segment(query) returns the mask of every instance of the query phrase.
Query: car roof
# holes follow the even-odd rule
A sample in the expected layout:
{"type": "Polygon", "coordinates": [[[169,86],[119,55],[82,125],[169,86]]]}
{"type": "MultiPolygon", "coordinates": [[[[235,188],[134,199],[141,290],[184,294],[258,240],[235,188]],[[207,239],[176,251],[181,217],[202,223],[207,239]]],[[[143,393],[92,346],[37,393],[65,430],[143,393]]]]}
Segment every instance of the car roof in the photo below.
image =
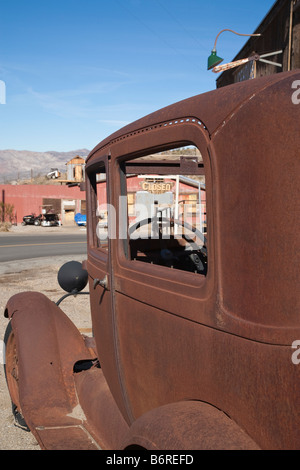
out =
{"type": "Polygon", "coordinates": [[[155,124],[161,122],[177,119],[183,116],[193,116],[201,121],[207,130],[209,135],[213,135],[216,131],[231,114],[238,111],[242,104],[248,101],[258,94],[263,92],[267,88],[281,81],[283,82],[292,77],[294,81],[297,76],[300,77],[300,72],[296,70],[297,71],[280,73],[260,78],[249,80],[224,87],[186,99],[161,109],[142,118],[124,127],[112,134],[96,145],[87,158],[87,162],[96,152],[110,144],[114,141],[133,132],[155,124]]]}

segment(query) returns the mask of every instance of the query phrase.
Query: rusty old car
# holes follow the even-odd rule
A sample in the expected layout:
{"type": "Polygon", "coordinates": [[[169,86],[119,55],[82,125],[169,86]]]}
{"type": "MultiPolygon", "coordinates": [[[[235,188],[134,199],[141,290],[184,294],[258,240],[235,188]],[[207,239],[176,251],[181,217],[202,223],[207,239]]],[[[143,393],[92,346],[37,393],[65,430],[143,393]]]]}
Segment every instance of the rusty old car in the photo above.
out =
{"type": "MultiPolygon", "coordinates": [[[[23,292],[10,297],[4,313],[9,322],[6,337],[6,378],[15,413],[22,417],[42,449],[186,450],[199,449],[300,449],[300,366],[295,358],[300,344],[299,260],[300,92],[300,71],[296,70],[238,83],[178,102],[151,114],[119,130],[97,145],[87,157],[85,186],[87,206],[87,259],[80,266],[89,284],[92,336],[83,336],[59,306],[40,292],[23,292]]],[[[78,286],[79,275],[66,283],[66,291],[73,295],[86,285],[78,286]]]]}

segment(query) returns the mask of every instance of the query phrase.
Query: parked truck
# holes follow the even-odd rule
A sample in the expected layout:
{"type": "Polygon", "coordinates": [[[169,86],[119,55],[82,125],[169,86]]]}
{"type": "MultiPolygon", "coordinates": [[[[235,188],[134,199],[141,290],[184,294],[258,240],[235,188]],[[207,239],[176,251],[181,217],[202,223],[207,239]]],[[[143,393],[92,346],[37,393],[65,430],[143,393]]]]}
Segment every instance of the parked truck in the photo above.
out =
{"type": "Polygon", "coordinates": [[[61,174],[59,170],[56,168],[51,168],[51,171],[47,174],[47,178],[50,179],[55,179],[59,178],[61,174]]]}

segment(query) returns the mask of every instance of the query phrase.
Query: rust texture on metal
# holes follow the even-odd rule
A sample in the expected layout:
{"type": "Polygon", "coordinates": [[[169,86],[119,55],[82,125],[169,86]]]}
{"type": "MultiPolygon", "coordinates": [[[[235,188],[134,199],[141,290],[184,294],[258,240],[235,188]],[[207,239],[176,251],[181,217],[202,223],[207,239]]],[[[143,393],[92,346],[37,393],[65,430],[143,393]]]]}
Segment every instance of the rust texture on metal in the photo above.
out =
{"type": "MultiPolygon", "coordinates": [[[[300,81],[300,71],[294,71],[232,85],[174,104],[125,127],[97,145],[87,158],[86,169],[88,256],[85,266],[89,275],[91,315],[94,337],[92,347],[84,339],[59,308],[39,293],[24,293],[11,298],[7,307],[15,338],[11,354],[18,357],[18,390],[12,391],[30,428],[44,448],[167,449],[300,449],[299,406],[300,367],[292,363],[292,342],[300,338],[299,255],[299,117],[300,105],[292,101],[293,83],[300,81]],[[208,275],[195,275],[129,259],[126,255],[123,240],[110,238],[107,250],[96,247],[93,220],[95,209],[90,175],[101,165],[106,168],[107,201],[118,210],[123,189],[120,167],[127,160],[129,173],[135,157],[191,144],[198,148],[203,160],[200,166],[187,161],[187,172],[205,173],[206,192],[208,275]],[[86,360],[92,361],[92,367],[75,372],[74,365],[86,360]]],[[[136,172],[148,165],[140,160],[136,172]]],[[[168,174],[175,162],[160,173],[168,174]]],[[[117,220],[116,232],[120,233],[121,221],[117,220]]],[[[158,165],[148,166],[157,172],[158,165]]]]}
{"type": "Polygon", "coordinates": [[[35,436],[41,447],[46,449],[50,447],[49,440],[53,441],[53,434],[58,436],[56,440],[56,446],[61,440],[61,445],[68,447],[72,446],[72,440],[78,445],[78,439],[74,440],[76,436],[81,435],[82,443],[90,448],[95,446],[82,426],[84,419],[80,412],[73,376],[73,368],[77,361],[92,359],[90,351],[85,345],[83,338],[79,332],[68,318],[55,304],[42,294],[34,292],[18,293],[10,299],[6,307],[6,314],[11,320],[18,363],[18,378],[19,406],[28,426],[35,436]]]}
{"type": "Polygon", "coordinates": [[[184,401],[166,405],[151,410],[133,423],[126,438],[125,446],[130,446],[134,441],[136,446],[153,450],[160,450],[157,446],[158,441],[164,449],[173,450],[220,450],[224,449],[231,450],[259,450],[257,444],[245,433],[227,416],[219,410],[206,403],[191,401],[184,401]]]}

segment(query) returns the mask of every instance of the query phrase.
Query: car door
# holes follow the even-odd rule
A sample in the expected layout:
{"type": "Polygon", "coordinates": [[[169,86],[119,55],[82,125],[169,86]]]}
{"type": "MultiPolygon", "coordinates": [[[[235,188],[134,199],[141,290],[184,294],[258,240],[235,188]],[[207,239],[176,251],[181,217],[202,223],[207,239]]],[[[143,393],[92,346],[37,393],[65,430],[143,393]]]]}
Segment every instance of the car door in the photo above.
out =
{"type": "MultiPolygon", "coordinates": [[[[213,325],[214,283],[213,251],[211,247],[212,233],[210,164],[208,150],[208,141],[205,131],[198,121],[190,119],[169,123],[164,126],[149,126],[142,132],[132,133],[111,146],[113,177],[113,201],[122,211],[117,232],[124,237],[113,241],[112,261],[114,268],[114,326],[120,378],[127,410],[131,421],[152,409],[166,403],[182,399],[187,396],[199,397],[197,390],[201,388],[189,372],[197,366],[195,360],[206,331],[198,323],[213,325]],[[120,197],[127,198],[127,215],[119,202],[120,197]],[[191,224],[196,231],[185,234],[191,224]],[[195,228],[195,219],[199,220],[195,228]]],[[[201,368],[207,357],[201,354],[201,368]]]]}
{"type": "Polygon", "coordinates": [[[88,217],[87,221],[88,253],[87,267],[89,279],[92,325],[99,361],[104,374],[113,395],[121,411],[127,416],[124,407],[118,372],[118,364],[115,341],[113,313],[113,277],[111,257],[112,243],[112,233],[114,229],[114,209],[110,202],[110,188],[109,184],[110,166],[109,155],[101,155],[93,159],[91,164],[86,166],[86,184],[88,217]]]}

